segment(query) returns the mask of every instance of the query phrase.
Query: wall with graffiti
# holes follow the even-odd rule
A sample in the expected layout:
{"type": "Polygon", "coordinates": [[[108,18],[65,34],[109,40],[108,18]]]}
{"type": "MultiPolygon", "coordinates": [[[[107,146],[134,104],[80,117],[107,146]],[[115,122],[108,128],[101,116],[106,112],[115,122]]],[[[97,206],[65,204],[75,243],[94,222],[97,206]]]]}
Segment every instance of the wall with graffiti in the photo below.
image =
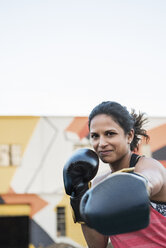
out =
{"type": "MultiPolygon", "coordinates": [[[[12,237],[13,233],[12,228],[14,225],[15,237],[18,237],[18,242],[15,246],[18,248],[22,241],[19,238],[22,236],[25,244],[20,245],[20,248],[29,247],[33,248],[44,247],[51,247],[55,244],[70,244],[70,247],[86,247],[85,241],[81,232],[80,225],[73,223],[69,202],[69,197],[65,195],[64,191],[62,174],[64,164],[75,149],[86,147],[90,147],[88,132],[88,121],[87,117],[75,117],[71,116],[58,117],[16,116],[1,116],[0,119],[0,219],[1,233],[4,232],[4,239],[0,238],[0,244],[3,243],[5,248],[10,248],[10,242],[17,242],[16,238],[12,237]],[[8,221],[9,225],[5,225],[8,221]],[[5,237],[7,231],[8,236],[5,237]],[[5,247],[5,242],[8,243],[5,247]]],[[[149,118],[149,123],[147,127],[150,138],[149,144],[141,144],[139,152],[157,159],[166,167],[166,117],[164,118],[149,118]]],[[[99,173],[107,167],[102,164],[99,173]]]]}

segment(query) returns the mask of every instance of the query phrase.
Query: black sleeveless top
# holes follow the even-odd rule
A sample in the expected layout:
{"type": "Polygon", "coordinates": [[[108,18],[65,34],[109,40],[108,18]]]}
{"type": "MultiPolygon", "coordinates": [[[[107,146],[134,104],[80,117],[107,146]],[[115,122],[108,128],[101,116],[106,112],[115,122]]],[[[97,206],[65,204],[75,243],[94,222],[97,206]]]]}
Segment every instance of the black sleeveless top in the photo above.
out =
{"type": "Polygon", "coordinates": [[[129,166],[130,168],[135,166],[141,156],[134,153],[131,155],[130,164],[129,166]]]}
{"type": "MultiPolygon", "coordinates": [[[[160,202],[151,201],[150,203],[153,208],[161,214],[166,217],[166,203],[160,202]]],[[[135,167],[136,164],[141,156],[134,153],[133,153],[130,160],[130,164],[129,167],[132,168],[130,167],[135,167]]]]}

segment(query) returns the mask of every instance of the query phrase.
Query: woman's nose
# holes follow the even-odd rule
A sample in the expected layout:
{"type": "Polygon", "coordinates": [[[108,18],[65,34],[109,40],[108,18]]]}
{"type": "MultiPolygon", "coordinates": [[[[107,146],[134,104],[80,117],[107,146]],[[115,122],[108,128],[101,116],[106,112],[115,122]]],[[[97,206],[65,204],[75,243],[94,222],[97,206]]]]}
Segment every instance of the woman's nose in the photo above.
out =
{"type": "Polygon", "coordinates": [[[107,145],[107,142],[105,138],[101,137],[100,136],[99,142],[99,146],[101,146],[102,147],[107,145]]]}

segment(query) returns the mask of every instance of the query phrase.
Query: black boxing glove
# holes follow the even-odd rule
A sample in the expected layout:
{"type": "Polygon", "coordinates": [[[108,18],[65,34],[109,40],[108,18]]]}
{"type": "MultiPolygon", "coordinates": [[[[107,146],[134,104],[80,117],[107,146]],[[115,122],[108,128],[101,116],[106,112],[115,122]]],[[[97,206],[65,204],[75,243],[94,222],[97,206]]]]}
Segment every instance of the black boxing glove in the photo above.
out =
{"type": "Polygon", "coordinates": [[[73,216],[74,222],[84,223],[80,215],[79,207],[80,205],[80,201],[85,192],[89,189],[89,185],[90,181],[94,178],[97,173],[99,165],[99,160],[97,154],[92,150],[86,148],[84,149],[80,149],[75,152],[67,162],[64,167],[63,172],[64,187],[65,187],[66,194],[70,195],[70,202],[73,212],[73,216]]]}
{"type": "Polygon", "coordinates": [[[82,198],[80,205],[80,213],[86,225],[96,230],[100,233],[106,235],[113,235],[135,231],[145,228],[149,225],[150,214],[149,193],[148,195],[147,184],[146,179],[136,174],[126,173],[115,173],[110,176],[100,183],[93,188],[87,191],[82,198]]]}

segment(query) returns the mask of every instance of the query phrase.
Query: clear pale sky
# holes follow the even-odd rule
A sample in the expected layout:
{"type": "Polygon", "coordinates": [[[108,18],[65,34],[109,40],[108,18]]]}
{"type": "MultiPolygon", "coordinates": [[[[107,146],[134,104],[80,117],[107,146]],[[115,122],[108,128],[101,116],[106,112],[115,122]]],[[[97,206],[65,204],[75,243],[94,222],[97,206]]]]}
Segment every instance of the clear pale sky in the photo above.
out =
{"type": "Polygon", "coordinates": [[[166,0],[160,0],[45,0],[0,0],[0,115],[88,115],[92,108],[101,101],[110,100],[118,101],[129,109],[134,108],[139,111],[145,112],[151,116],[166,116],[166,0]]]}

